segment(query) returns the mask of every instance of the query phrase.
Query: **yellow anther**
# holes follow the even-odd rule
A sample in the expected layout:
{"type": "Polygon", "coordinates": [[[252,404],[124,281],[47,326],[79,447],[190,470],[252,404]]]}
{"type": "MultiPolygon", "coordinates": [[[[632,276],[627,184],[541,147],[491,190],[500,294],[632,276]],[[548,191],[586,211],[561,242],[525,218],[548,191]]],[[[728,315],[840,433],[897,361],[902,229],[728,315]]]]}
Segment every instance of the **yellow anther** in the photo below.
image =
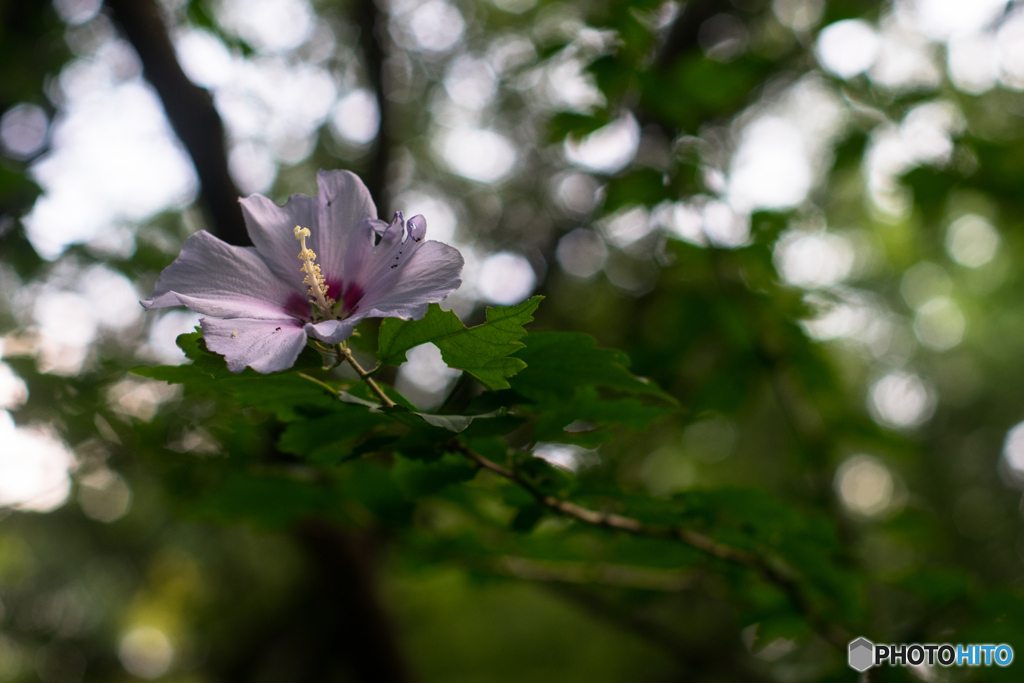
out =
{"type": "Polygon", "coordinates": [[[327,288],[325,280],[321,273],[320,266],[314,263],[316,255],[312,250],[306,247],[305,239],[312,234],[309,229],[296,226],[294,230],[295,237],[300,243],[300,251],[298,258],[304,262],[299,271],[307,274],[302,283],[309,286],[308,294],[311,298],[309,302],[317,307],[324,318],[333,318],[333,308],[336,302],[327,295],[327,288]]]}

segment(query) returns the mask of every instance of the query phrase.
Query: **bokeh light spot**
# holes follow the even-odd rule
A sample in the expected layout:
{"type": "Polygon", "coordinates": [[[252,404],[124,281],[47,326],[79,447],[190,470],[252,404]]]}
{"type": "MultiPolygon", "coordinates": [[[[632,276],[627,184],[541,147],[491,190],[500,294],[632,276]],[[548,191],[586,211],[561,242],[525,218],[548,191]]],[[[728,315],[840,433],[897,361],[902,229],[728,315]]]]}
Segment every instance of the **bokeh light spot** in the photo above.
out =
{"type": "Polygon", "coordinates": [[[728,195],[730,204],[740,210],[747,211],[759,208],[780,209],[797,205],[805,199],[812,185],[812,168],[808,156],[804,137],[793,123],[780,117],[768,116],[753,122],[744,129],[738,149],[731,163],[728,185],[728,195]]]}
{"type": "Polygon", "coordinates": [[[441,144],[442,156],[451,170],[458,175],[484,183],[494,183],[503,179],[510,173],[516,160],[516,151],[507,138],[493,131],[482,129],[465,128],[451,131],[444,135],[441,144]]]}
{"type": "Polygon", "coordinates": [[[509,252],[499,252],[489,256],[481,263],[478,278],[478,288],[481,295],[487,301],[501,305],[509,305],[521,303],[531,294],[536,284],[536,275],[529,261],[523,256],[509,252]]]}
{"type": "Polygon", "coordinates": [[[819,35],[816,46],[816,53],[819,61],[825,69],[844,79],[849,79],[868,70],[873,64],[878,53],[880,41],[877,33],[873,27],[865,21],[856,19],[849,19],[836,22],[824,28],[819,35]]]}
{"type": "Polygon", "coordinates": [[[420,48],[427,51],[436,52],[442,52],[454,46],[462,36],[465,26],[465,21],[457,8],[441,0],[430,0],[413,11],[409,18],[409,27],[413,37],[420,48]]]}
{"type": "Polygon", "coordinates": [[[459,105],[473,110],[479,110],[486,106],[492,101],[497,90],[497,79],[492,69],[486,60],[474,58],[468,55],[463,55],[452,63],[444,80],[444,86],[450,98],[459,105]]]}
{"type": "Polygon", "coordinates": [[[975,214],[967,214],[954,221],[949,227],[946,235],[945,246],[951,258],[958,263],[967,267],[976,268],[986,264],[993,259],[999,247],[1001,240],[999,234],[992,225],[984,218],[975,214]]]}
{"type": "Polygon", "coordinates": [[[120,475],[108,469],[104,468],[90,473],[79,480],[78,501],[84,514],[92,519],[105,523],[111,523],[123,517],[130,509],[132,494],[128,485],[120,475]]]}
{"type": "Polygon", "coordinates": [[[773,255],[775,264],[783,278],[791,284],[807,288],[825,287],[835,285],[841,282],[849,275],[854,263],[854,251],[848,240],[838,235],[821,232],[807,232],[791,231],[784,234],[777,243],[773,255]]]}
{"type": "Polygon", "coordinates": [[[45,427],[16,427],[7,410],[0,410],[0,507],[10,507],[21,510],[48,512],[63,505],[71,491],[71,480],[68,472],[76,467],[75,458],[60,439],[45,427]]]}
{"type": "Polygon", "coordinates": [[[640,128],[632,114],[628,114],[591,133],[578,142],[568,138],[565,143],[565,155],[570,162],[597,172],[611,174],[620,170],[630,163],[638,151],[640,139],[640,128]]]}
{"type": "Polygon", "coordinates": [[[27,386],[23,380],[19,377],[7,363],[0,362],[0,408],[10,410],[16,409],[20,407],[27,401],[29,394],[27,386]]]}
{"type": "Polygon", "coordinates": [[[935,298],[948,296],[952,290],[952,282],[942,267],[930,262],[922,261],[907,269],[902,276],[900,286],[900,292],[906,302],[911,308],[916,309],[935,298]]]}
{"type": "Polygon", "coordinates": [[[167,635],[159,629],[151,626],[141,626],[130,631],[122,637],[118,651],[118,656],[124,668],[132,675],[151,680],[163,676],[170,668],[174,655],[174,649],[167,635]]]}
{"type": "Polygon", "coordinates": [[[452,382],[462,374],[461,370],[450,368],[445,363],[437,346],[431,343],[427,343],[412,348],[406,353],[407,361],[399,367],[396,388],[420,409],[427,410],[433,408],[441,401],[452,382]]]}
{"type": "Polygon", "coordinates": [[[230,173],[243,194],[261,193],[267,191],[272,185],[277,176],[277,166],[274,160],[272,152],[264,145],[250,141],[246,141],[235,146],[230,152],[228,161],[230,173]]]}
{"type": "Polygon", "coordinates": [[[584,228],[578,228],[561,237],[556,250],[556,258],[560,266],[565,272],[580,278],[589,278],[597,274],[603,268],[608,256],[608,250],[600,236],[591,230],[584,228]]]}
{"type": "Polygon", "coordinates": [[[894,481],[889,469],[878,458],[858,453],[844,461],[837,470],[835,476],[835,488],[844,506],[853,513],[868,517],[875,517],[884,513],[892,503],[894,491],[894,481]]]}
{"type": "Polygon", "coordinates": [[[915,316],[913,326],[917,338],[926,346],[934,350],[941,351],[948,350],[958,345],[962,340],[966,326],[966,319],[956,304],[949,297],[936,297],[926,302],[919,307],[915,316]]]}
{"type": "Polygon", "coordinates": [[[1014,477],[1020,482],[1024,482],[1024,421],[1016,425],[1008,431],[1004,441],[1002,456],[1014,477]]]}
{"type": "Polygon", "coordinates": [[[588,215],[594,208],[596,204],[599,185],[592,176],[580,173],[570,173],[556,178],[554,190],[555,199],[559,206],[570,213],[582,216],[588,215]]]}
{"type": "Polygon", "coordinates": [[[331,119],[332,130],[345,141],[356,144],[366,144],[373,140],[377,135],[380,123],[380,114],[377,100],[370,91],[363,89],[358,89],[347,94],[338,101],[331,119]]]}
{"type": "Polygon", "coordinates": [[[901,372],[893,372],[878,380],[871,388],[869,406],[874,417],[883,425],[898,428],[912,428],[920,425],[929,419],[935,411],[936,398],[932,387],[916,374],[901,372]]]}
{"type": "Polygon", "coordinates": [[[781,23],[796,32],[801,33],[808,31],[818,24],[824,14],[825,4],[824,0],[773,0],[772,9],[775,15],[781,23]]]}
{"type": "Polygon", "coordinates": [[[129,377],[111,386],[107,393],[108,400],[113,410],[126,419],[133,418],[146,422],[151,421],[163,404],[180,396],[182,392],[182,385],[173,385],[160,381],[129,377]]]}
{"type": "Polygon", "coordinates": [[[291,50],[303,44],[312,34],[315,27],[316,16],[307,0],[222,0],[218,5],[218,17],[222,25],[236,34],[258,50],[269,52],[291,50]]]}
{"type": "Polygon", "coordinates": [[[102,5],[102,0],[53,0],[54,8],[62,20],[71,25],[81,25],[96,16],[102,5]]]}
{"type": "Polygon", "coordinates": [[[597,464],[600,459],[596,450],[587,449],[571,444],[549,443],[540,443],[534,448],[533,455],[563,469],[577,473],[580,469],[597,464]]]}
{"type": "Polygon", "coordinates": [[[23,103],[14,106],[7,110],[0,119],[0,143],[5,154],[16,159],[29,159],[42,149],[46,141],[49,123],[46,113],[42,108],[36,105],[23,103]]]}

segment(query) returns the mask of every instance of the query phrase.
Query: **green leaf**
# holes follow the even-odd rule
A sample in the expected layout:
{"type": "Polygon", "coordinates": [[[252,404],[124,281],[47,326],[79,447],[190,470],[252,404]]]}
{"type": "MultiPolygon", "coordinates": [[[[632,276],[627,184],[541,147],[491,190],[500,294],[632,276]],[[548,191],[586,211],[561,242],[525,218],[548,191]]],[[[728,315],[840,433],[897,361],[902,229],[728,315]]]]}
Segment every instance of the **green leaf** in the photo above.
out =
{"type": "Polygon", "coordinates": [[[503,413],[503,410],[498,410],[490,413],[475,415],[446,415],[422,413],[418,412],[414,413],[430,425],[443,428],[456,433],[466,430],[476,419],[497,417],[503,413]]]}
{"type": "Polygon", "coordinates": [[[618,424],[639,431],[646,429],[649,424],[661,417],[675,411],[675,406],[664,404],[647,405],[635,398],[630,397],[622,398],[602,399],[593,387],[580,387],[570,401],[545,402],[539,412],[533,437],[538,440],[572,443],[587,447],[592,447],[611,440],[613,434],[606,428],[618,424]],[[593,424],[592,428],[566,432],[565,427],[577,421],[593,424]]]}
{"type": "Polygon", "coordinates": [[[440,349],[442,357],[448,366],[466,371],[491,390],[509,388],[507,379],[523,369],[526,365],[522,359],[509,357],[524,346],[519,340],[527,334],[523,326],[533,320],[532,315],[543,297],[536,296],[516,306],[487,308],[487,322],[467,329],[453,312],[441,310],[437,304],[431,304],[426,315],[418,321],[407,321],[391,318],[385,319],[380,328],[379,337],[379,357],[382,365],[398,365],[406,360],[405,352],[421,344],[432,342],[440,349]]]}
{"type": "Polygon", "coordinates": [[[519,509],[512,521],[511,526],[511,530],[519,532],[529,532],[533,530],[540,521],[546,512],[545,508],[535,502],[519,509]]]}
{"type": "Polygon", "coordinates": [[[766,492],[754,489],[729,487],[713,490],[691,490],[667,500],[638,495],[625,497],[625,513],[647,523],[663,526],[681,526],[702,532],[725,545],[780,559],[799,579],[808,595],[826,611],[857,615],[862,609],[862,581],[849,567],[843,546],[831,521],[810,510],[795,508],[781,502],[766,492]]]}
{"type": "Polygon", "coordinates": [[[525,339],[525,348],[515,354],[526,362],[527,368],[510,380],[512,391],[504,404],[517,403],[521,410],[535,413],[532,439],[542,441],[553,441],[593,447],[612,439],[612,426],[623,426],[637,430],[646,429],[651,422],[678,409],[678,401],[663,392],[653,383],[637,377],[628,370],[630,362],[626,354],[614,350],[597,348],[595,339],[585,334],[558,332],[530,333],[525,339]],[[572,431],[565,430],[572,424],[572,431]]]}
{"type": "Polygon", "coordinates": [[[547,398],[570,399],[580,386],[598,386],[633,394],[656,396],[675,404],[674,399],[664,393],[654,384],[634,376],[628,369],[630,362],[626,354],[616,350],[596,348],[596,339],[586,334],[562,332],[529,333],[525,341],[525,347],[516,353],[516,357],[525,362],[526,366],[511,382],[511,386],[522,395],[533,400],[541,400],[547,398]]]}
{"type": "Polygon", "coordinates": [[[402,423],[410,424],[405,416],[414,415],[433,427],[439,427],[457,433],[464,431],[477,419],[498,417],[504,413],[503,407],[485,414],[460,415],[454,414],[450,415],[425,413],[412,410],[400,404],[390,408],[383,407],[377,402],[361,398],[345,391],[338,391],[338,398],[343,402],[367,407],[371,412],[385,414],[402,423]]]}
{"type": "Polygon", "coordinates": [[[327,487],[312,485],[308,482],[289,478],[284,476],[258,475],[237,472],[231,474],[217,486],[188,501],[182,512],[192,517],[228,521],[247,520],[261,527],[272,528],[283,528],[297,520],[315,514],[340,516],[341,508],[337,494],[327,487]]]}
{"type": "Polygon", "coordinates": [[[304,351],[300,358],[302,364],[283,372],[262,375],[249,368],[238,374],[228,371],[223,357],[205,349],[199,332],[179,335],[177,342],[192,363],[178,366],[136,367],[130,371],[134,374],[185,386],[191,390],[230,395],[240,406],[272,412],[283,422],[304,418],[304,408],[315,408],[323,412],[341,409],[336,398],[301,376],[299,371],[311,374],[319,373],[320,361],[304,351]]]}
{"type": "Polygon", "coordinates": [[[478,467],[466,458],[446,452],[440,459],[429,463],[400,456],[397,456],[392,470],[399,487],[412,497],[416,497],[433,494],[451,485],[473,479],[477,475],[478,467]]]}
{"type": "Polygon", "coordinates": [[[352,447],[351,442],[368,430],[377,425],[387,423],[388,419],[384,415],[372,414],[355,406],[346,406],[346,409],[328,415],[307,420],[294,421],[288,424],[278,442],[278,448],[284,452],[307,457],[316,464],[328,465],[335,464],[351,453],[352,447]]]}
{"type": "Polygon", "coordinates": [[[589,134],[608,123],[607,112],[602,112],[598,115],[581,114],[570,112],[559,112],[553,116],[549,126],[549,139],[553,142],[558,142],[569,136],[583,137],[589,134]]]}

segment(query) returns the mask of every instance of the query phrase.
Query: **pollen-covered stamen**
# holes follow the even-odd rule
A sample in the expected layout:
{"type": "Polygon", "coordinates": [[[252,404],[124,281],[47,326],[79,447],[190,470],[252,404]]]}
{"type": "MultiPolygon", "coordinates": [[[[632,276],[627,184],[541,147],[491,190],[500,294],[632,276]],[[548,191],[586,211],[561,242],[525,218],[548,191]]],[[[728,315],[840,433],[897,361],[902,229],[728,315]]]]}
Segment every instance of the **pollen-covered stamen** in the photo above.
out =
{"type": "Polygon", "coordinates": [[[300,243],[300,252],[298,258],[304,262],[300,271],[306,273],[303,283],[309,286],[308,293],[310,297],[310,303],[316,306],[324,318],[333,318],[333,308],[336,301],[327,295],[327,286],[319,266],[314,263],[316,255],[312,250],[306,247],[305,239],[312,234],[309,229],[296,226],[294,230],[295,237],[300,243]]]}

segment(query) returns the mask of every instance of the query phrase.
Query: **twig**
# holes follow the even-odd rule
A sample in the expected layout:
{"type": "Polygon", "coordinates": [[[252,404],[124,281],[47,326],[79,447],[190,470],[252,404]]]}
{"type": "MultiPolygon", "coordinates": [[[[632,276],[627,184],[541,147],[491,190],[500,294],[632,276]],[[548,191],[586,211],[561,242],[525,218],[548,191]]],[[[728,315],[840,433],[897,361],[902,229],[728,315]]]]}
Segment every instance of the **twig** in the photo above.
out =
{"type": "Polygon", "coordinates": [[[448,442],[448,449],[464,456],[473,461],[479,466],[515,483],[528,492],[542,505],[558,513],[588,524],[641,536],[676,539],[692,547],[721,560],[752,569],[762,576],[765,580],[782,590],[795,608],[815,629],[821,636],[838,647],[845,648],[849,640],[848,635],[840,628],[823,620],[803,593],[795,579],[786,572],[766,559],[745,551],[723,545],[704,535],[688,529],[655,527],[647,525],[636,519],[616,514],[595,511],[543,493],[519,474],[488,459],[454,439],[448,442]]]}
{"type": "MultiPolygon", "coordinates": [[[[686,528],[649,526],[637,519],[613,513],[600,512],[545,494],[514,470],[500,465],[477,453],[456,439],[451,439],[446,445],[451,452],[460,454],[486,469],[520,486],[542,505],[557,513],[591,525],[641,536],[677,540],[715,558],[754,570],[764,579],[783,591],[792,605],[823,638],[840,648],[846,648],[850,638],[845,630],[824,620],[804,594],[797,581],[790,573],[768,559],[749,552],[721,544],[702,534],[686,528]]],[[[347,346],[339,343],[337,350],[338,356],[348,362],[386,407],[394,407],[394,403],[358,363],[347,346]]],[[[302,375],[323,386],[318,380],[302,375]]]]}
{"type": "Polygon", "coordinates": [[[353,356],[351,350],[346,346],[339,344],[337,352],[339,357],[348,363],[355,371],[361,380],[367,384],[383,405],[390,408],[396,406],[395,402],[390,399],[380,387],[371,377],[371,372],[367,371],[360,366],[353,356]]]}
{"type": "Polygon", "coordinates": [[[304,373],[300,372],[297,375],[318,385],[330,392],[336,396],[340,393],[338,390],[326,383],[322,381],[304,373]]]}

